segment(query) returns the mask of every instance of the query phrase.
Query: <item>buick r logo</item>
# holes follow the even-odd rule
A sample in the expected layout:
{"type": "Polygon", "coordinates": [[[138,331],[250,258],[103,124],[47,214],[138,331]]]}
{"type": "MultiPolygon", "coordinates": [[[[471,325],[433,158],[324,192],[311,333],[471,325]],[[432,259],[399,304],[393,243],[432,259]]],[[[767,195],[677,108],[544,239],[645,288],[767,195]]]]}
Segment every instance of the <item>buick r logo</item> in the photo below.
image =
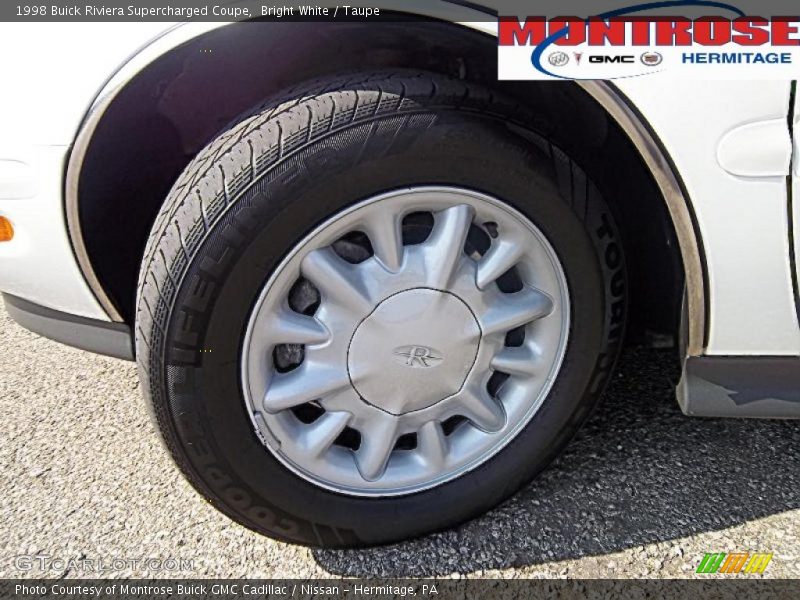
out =
{"type": "Polygon", "coordinates": [[[395,358],[399,362],[404,365],[413,368],[428,368],[436,366],[443,360],[441,353],[432,348],[424,346],[410,345],[397,347],[392,351],[395,358]]]}

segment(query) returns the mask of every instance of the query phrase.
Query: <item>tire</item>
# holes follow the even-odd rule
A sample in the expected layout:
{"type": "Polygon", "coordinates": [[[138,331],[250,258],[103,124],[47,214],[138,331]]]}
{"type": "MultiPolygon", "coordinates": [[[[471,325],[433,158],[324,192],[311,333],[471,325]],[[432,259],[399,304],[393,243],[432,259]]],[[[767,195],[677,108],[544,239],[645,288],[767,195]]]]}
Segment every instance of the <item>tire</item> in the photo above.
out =
{"type": "Polygon", "coordinates": [[[137,293],[136,350],[142,386],[168,450],[187,479],[215,507],[244,526],[283,541],[323,547],[347,547],[387,543],[451,527],[492,508],[520,488],[556,456],[594,407],[612,370],[622,340],[626,308],[626,281],[622,248],[611,211],[592,182],[569,157],[533,131],[525,108],[478,86],[428,73],[400,71],[322,79],[297,88],[262,106],[215,139],[187,167],[165,201],[148,240],[137,293]],[[268,436],[257,433],[243,390],[241,366],[246,330],[261,290],[291,250],[321,223],[365,198],[390,191],[430,185],[452,186],[499,199],[534,224],[550,244],[563,270],[569,293],[569,322],[560,365],[545,397],[524,427],[484,462],[440,484],[406,494],[366,496],[317,485],[279,460],[268,436]]]}

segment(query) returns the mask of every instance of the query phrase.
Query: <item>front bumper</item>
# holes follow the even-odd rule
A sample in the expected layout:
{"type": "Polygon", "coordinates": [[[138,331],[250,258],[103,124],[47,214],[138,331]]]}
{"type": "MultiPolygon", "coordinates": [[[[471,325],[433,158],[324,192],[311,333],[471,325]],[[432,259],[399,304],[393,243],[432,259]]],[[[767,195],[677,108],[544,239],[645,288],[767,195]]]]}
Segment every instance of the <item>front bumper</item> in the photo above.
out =
{"type": "Polygon", "coordinates": [[[17,323],[33,332],[62,343],[92,352],[128,360],[134,360],[133,340],[130,329],[127,324],[106,322],[65,313],[42,306],[9,294],[2,294],[7,312],[17,323]]]}

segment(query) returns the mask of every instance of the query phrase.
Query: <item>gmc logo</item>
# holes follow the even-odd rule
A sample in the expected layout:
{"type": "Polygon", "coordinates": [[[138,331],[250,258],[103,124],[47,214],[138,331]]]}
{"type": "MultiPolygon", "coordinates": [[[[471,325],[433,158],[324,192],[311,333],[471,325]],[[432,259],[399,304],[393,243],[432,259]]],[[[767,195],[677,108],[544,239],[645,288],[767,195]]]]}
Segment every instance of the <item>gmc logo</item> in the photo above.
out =
{"type": "Polygon", "coordinates": [[[627,64],[636,62],[633,55],[616,55],[612,56],[600,55],[592,55],[588,58],[590,63],[620,64],[627,64]]]}

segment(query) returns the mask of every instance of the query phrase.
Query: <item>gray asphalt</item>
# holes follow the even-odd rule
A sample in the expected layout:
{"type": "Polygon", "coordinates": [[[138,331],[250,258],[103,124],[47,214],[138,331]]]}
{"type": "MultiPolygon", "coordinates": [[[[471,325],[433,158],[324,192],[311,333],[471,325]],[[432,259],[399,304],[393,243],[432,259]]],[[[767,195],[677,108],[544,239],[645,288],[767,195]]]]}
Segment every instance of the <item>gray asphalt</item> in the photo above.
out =
{"type": "Polygon", "coordinates": [[[562,457],[519,494],[492,512],[455,530],[396,545],[362,551],[319,551],[278,543],[248,531],[219,514],[185,483],[161,446],[142,405],[134,364],[69,349],[23,330],[0,312],[0,577],[78,577],[90,575],[88,561],[112,567],[102,576],[271,577],[360,576],[546,577],[691,577],[705,552],[774,552],[764,577],[800,577],[800,422],[688,419],[679,412],[672,391],[677,375],[670,352],[659,350],[628,351],[601,406],[562,457]],[[159,562],[136,563],[142,558],[184,560],[158,572],[159,562]]]}

